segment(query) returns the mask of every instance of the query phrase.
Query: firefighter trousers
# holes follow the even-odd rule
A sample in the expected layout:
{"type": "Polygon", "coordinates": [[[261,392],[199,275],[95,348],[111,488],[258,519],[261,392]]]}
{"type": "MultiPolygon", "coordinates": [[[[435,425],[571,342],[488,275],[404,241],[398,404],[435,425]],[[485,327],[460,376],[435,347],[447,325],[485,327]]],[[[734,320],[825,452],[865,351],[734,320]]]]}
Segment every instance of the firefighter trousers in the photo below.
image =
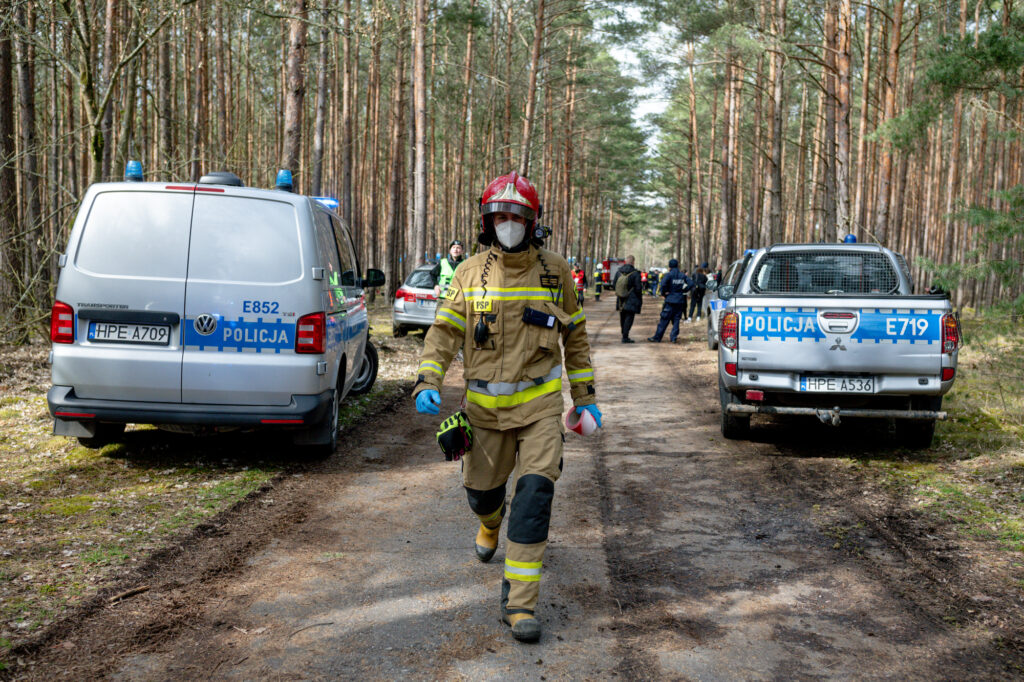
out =
{"type": "Polygon", "coordinates": [[[486,527],[497,528],[505,514],[506,484],[513,470],[517,469],[517,480],[508,515],[507,547],[502,585],[502,605],[508,613],[532,613],[538,601],[543,558],[547,542],[554,488],[562,467],[563,431],[560,415],[551,415],[521,428],[502,431],[473,427],[473,449],[463,460],[463,479],[471,509],[486,527]]]}

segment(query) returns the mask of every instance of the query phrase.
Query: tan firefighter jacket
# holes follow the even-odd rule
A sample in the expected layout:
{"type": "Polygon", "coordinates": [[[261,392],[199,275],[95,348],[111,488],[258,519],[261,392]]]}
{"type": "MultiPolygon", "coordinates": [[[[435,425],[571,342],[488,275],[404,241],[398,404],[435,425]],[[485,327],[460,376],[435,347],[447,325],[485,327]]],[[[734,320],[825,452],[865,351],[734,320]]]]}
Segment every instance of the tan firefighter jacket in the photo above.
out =
{"type": "Polygon", "coordinates": [[[464,349],[467,412],[472,425],[499,430],[518,428],[562,411],[563,352],[558,339],[564,348],[564,372],[570,382],[570,392],[575,406],[595,403],[594,376],[583,311],[577,304],[570,268],[564,258],[546,249],[531,247],[526,251],[509,254],[494,246],[462,262],[438,307],[436,318],[426,337],[413,396],[428,388],[439,389],[450,363],[460,348],[464,349]],[[488,330],[487,339],[477,344],[473,331],[482,319],[488,330]],[[528,308],[538,312],[532,318],[542,322],[553,322],[551,327],[524,322],[524,311],[528,308]]]}

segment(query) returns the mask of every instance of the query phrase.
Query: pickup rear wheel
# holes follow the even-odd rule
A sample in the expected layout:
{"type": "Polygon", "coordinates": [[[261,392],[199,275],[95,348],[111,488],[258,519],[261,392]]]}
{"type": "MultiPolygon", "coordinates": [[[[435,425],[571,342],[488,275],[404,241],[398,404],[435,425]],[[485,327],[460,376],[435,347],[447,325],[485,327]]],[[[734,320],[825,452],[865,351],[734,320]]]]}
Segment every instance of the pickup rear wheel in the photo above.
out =
{"type": "MultiPolygon", "coordinates": [[[[933,440],[935,428],[935,420],[899,420],[897,427],[897,434],[902,445],[911,449],[925,449],[930,447],[933,440]]],[[[924,396],[911,399],[911,409],[918,410],[937,411],[941,410],[942,400],[941,396],[936,397],[924,396]]]]}
{"type": "Polygon", "coordinates": [[[931,446],[935,429],[935,420],[902,420],[902,422],[898,427],[898,434],[902,445],[910,449],[926,449],[931,446]]]}
{"type": "Polygon", "coordinates": [[[721,412],[721,430],[724,437],[728,439],[739,440],[747,439],[749,437],[750,425],[750,416],[740,416],[728,414],[726,410],[727,405],[734,403],[739,403],[739,400],[730,392],[725,388],[720,376],[719,378],[719,388],[721,412]]]}
{"type": "Polygon", "coordinates": [[[376,349],[368,339],[365,346],[363,361],[357,373],[350,391],[351,394],[358,395],[367,393],[372,387],[375,381],[378,371],[378,354],[376,349]]]}

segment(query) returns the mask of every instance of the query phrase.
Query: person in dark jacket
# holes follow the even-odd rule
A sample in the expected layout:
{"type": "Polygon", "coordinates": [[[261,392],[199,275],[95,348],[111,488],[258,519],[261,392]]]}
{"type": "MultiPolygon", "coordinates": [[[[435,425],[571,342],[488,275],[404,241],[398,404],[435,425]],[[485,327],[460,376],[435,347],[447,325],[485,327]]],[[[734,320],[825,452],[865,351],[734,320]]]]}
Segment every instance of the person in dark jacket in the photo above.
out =
{"type": "Polygon", "coordinates": [[[613,290],[620,277],[629,277],[627,296],[619,298],[620,325],[622,336],[622,343],[636,343],[628,336],[634,321],[635,315],[641,312],[642,306],[642,282],[641,273],[634,267],[635,259],[633,255],[625,257],[625,264],[620,267],[615,276],[613,283],[613,290]]]}
{"type": "Polygon", "coordinates": [[[661,294],[665,299],[662,309],[660,319],[655,334],[647,339],[650,342],[661,342],[664,333],[671,321],[672,325],[670,341],[675,342],[679,333],[680,320],[685,310],[686,304],[686,293],[692,289],[694,284],[692,280],[678,269],[678,261],[673,258],[668,262],[669,270],[661,279],[661,294]]]}
{"type": "Polygon", "coordinates": [[[694,313],[696,310],[696,321],[701,320],[702,303],[706,290],[708,278],[706,273],[707,269],[707,263],[702,263],[702,265],[694,270],[693,287],[689,311],[687,318],[688,323],[694,321],[694,313]]]}

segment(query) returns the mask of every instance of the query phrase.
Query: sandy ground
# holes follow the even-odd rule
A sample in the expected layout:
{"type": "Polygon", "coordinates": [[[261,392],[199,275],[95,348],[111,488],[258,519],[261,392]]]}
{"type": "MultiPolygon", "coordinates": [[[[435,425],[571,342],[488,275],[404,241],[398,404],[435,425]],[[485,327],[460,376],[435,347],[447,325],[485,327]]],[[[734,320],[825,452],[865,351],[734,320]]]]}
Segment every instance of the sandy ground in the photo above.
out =
{"type": "MultiPolygon", "coordinates": [[[[974,589],[952,549],[937,559],[908,547],[908,540],[858,514],[860,492],[832,482],[828,463],[802,464],[851,439],[873,438],[855,427],[837,431],[804,422],[762,427],[751,442],[724,441],[719,431],[714,353],[705,350],[701,324],[685,326],[681,344],[646,344],[658,311],[650,302],[634,328],[635,346],[619,343],[618,316],[607,299],[586,309],[605,428],[586,440],[570,434],[556,497],[538,615],[546,627],[538,645],[517,644],[497,618],[503,544],[490,564],[479,564],[472,550],[476,523],[465,502],[457,464],[445,463],[432,438],[438,419],[417,415],[409,399],[346,435],[336,456],[320,465],[300,468],[125,578],[125,589],[144,584],[149,590],[117,602],[98,601],[52,635],[12,676],[21,679],[198,679],[680,679],[1011,679],[1022,671],[1019,645],[984,617],[984,598],[971,610],[963,597],[974,589]]],[[[458,403],[462,372],[451,370],[443,396],[442,412],[458,403]]]]}

